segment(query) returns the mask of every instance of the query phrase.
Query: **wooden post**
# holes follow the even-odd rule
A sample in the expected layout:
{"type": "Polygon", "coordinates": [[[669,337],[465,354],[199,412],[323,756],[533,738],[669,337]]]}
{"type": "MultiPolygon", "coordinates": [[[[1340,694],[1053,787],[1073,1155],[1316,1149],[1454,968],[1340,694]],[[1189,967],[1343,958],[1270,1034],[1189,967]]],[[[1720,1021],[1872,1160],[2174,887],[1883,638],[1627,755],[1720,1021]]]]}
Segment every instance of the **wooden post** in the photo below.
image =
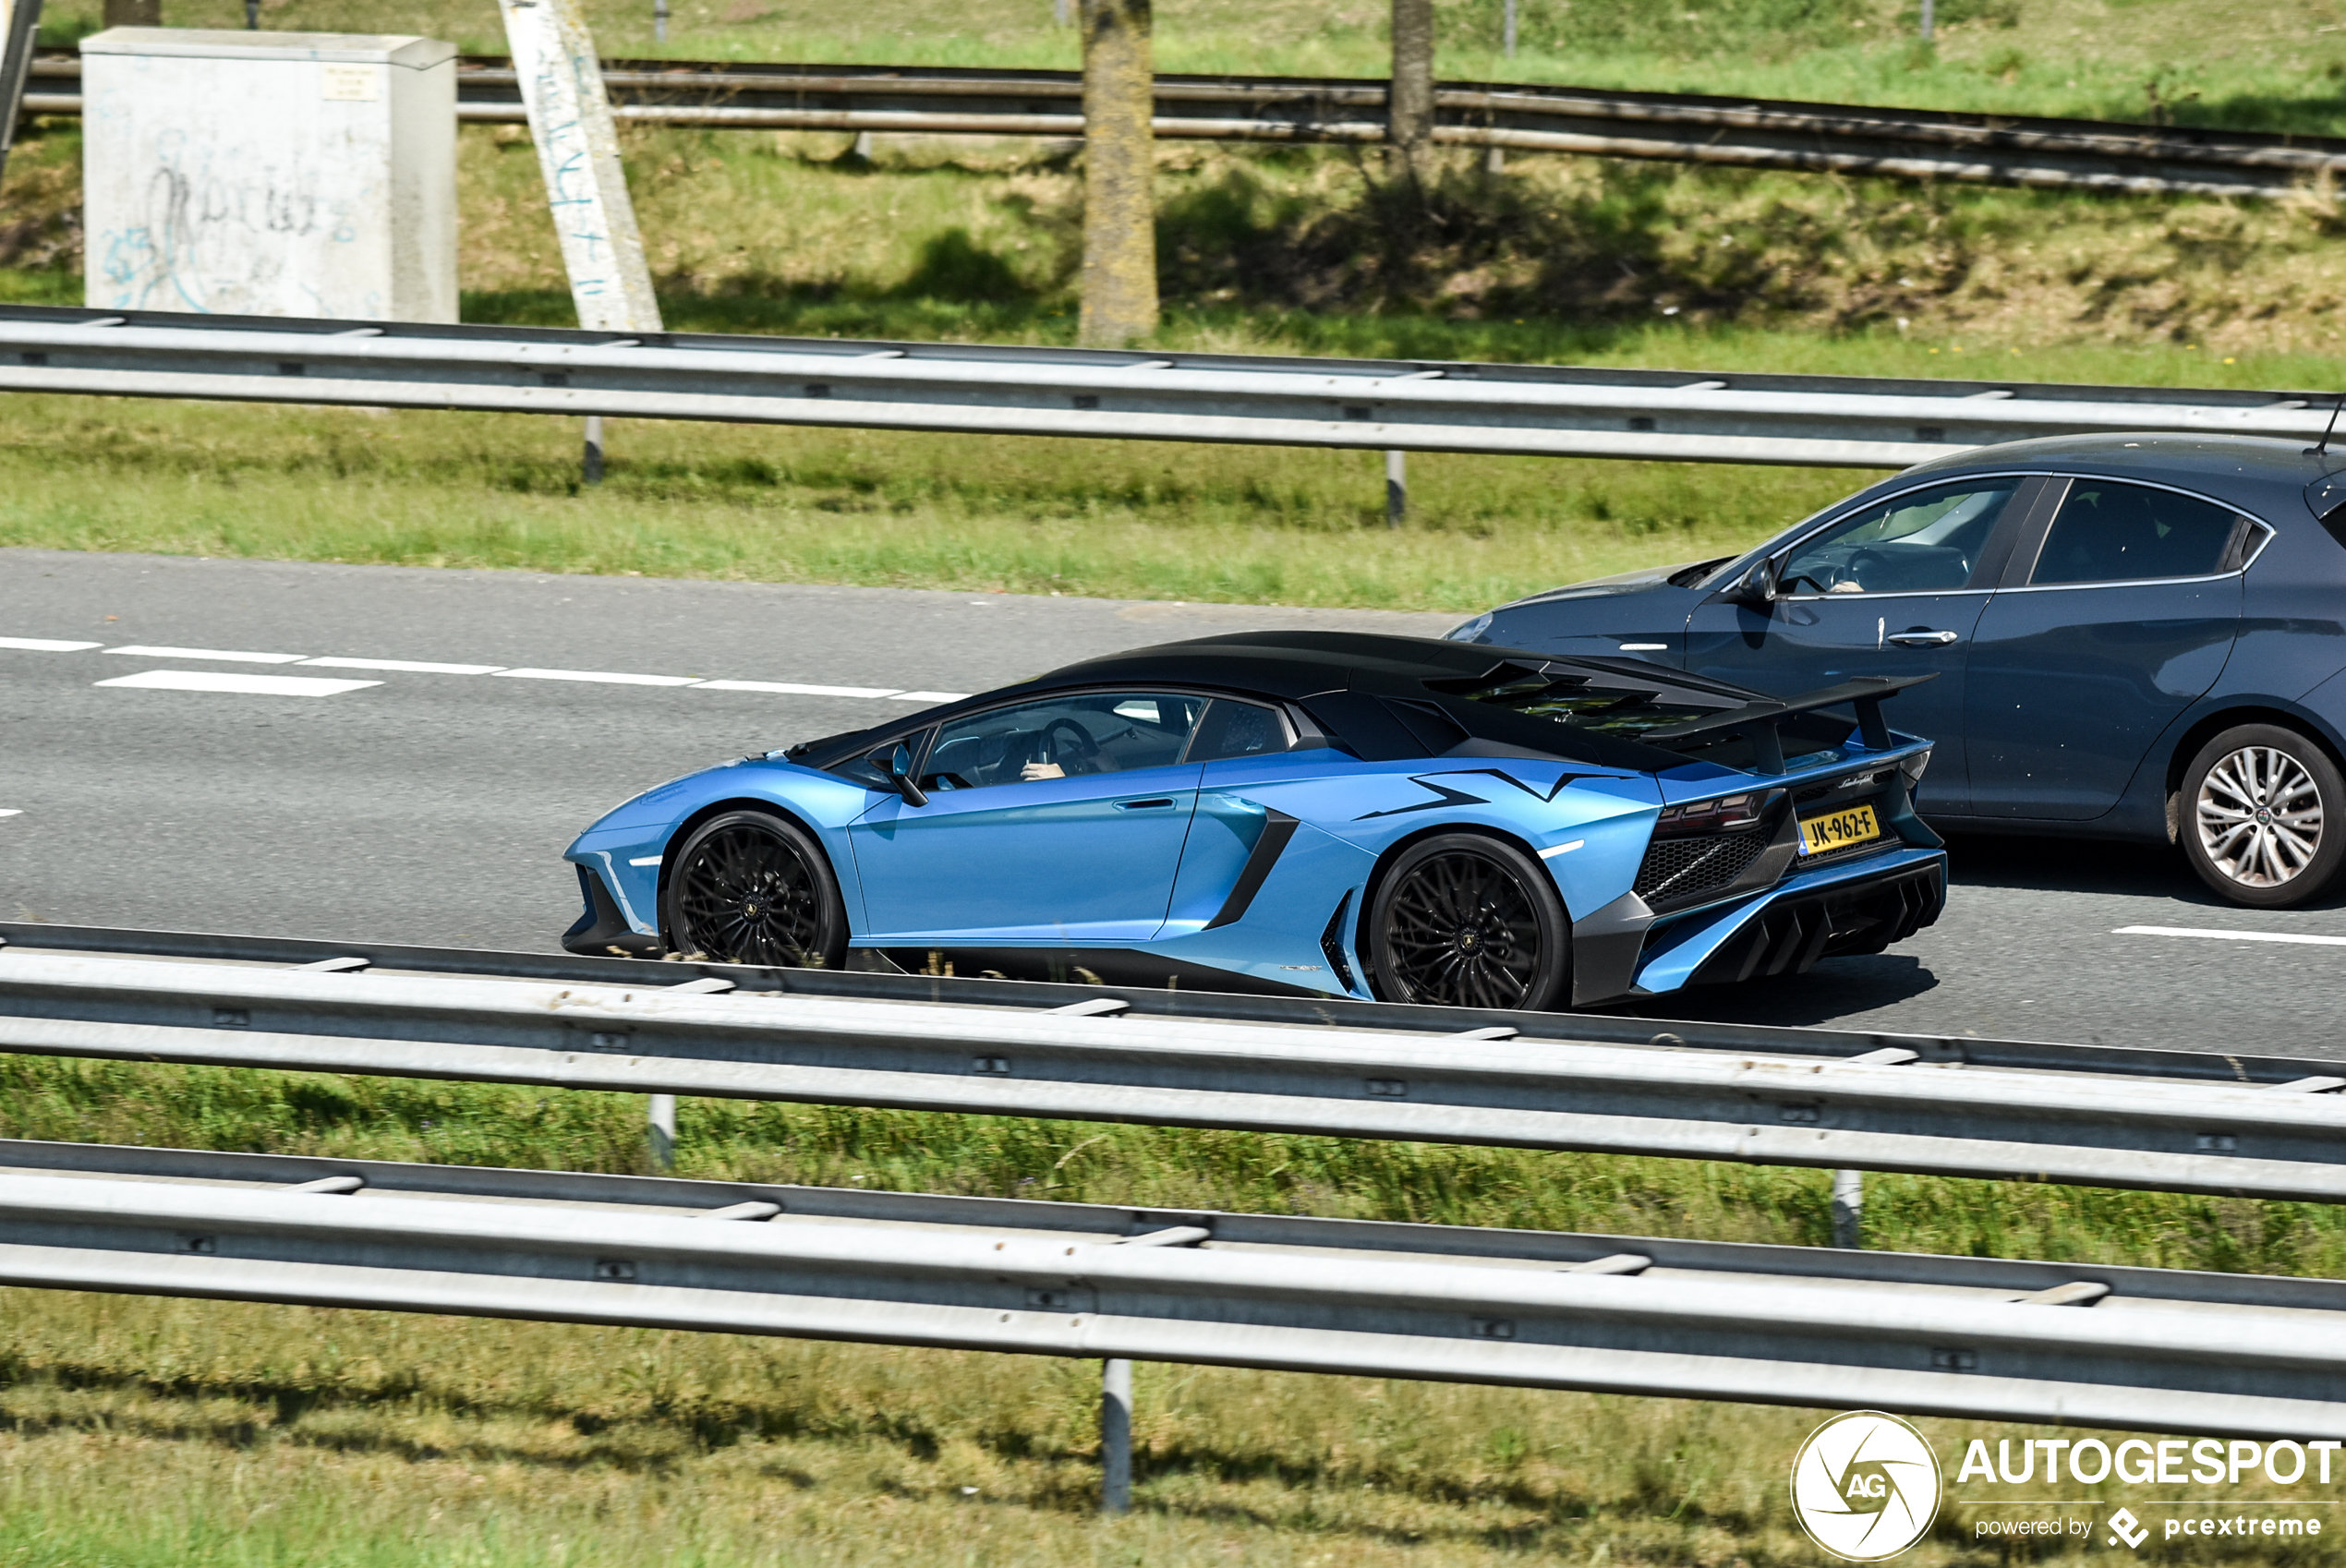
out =
{"type": "Polygon", "coordinates": [[[1085,192],[1080,338],[1087,345],[1121,346],[1155,331],[1159,313],[1154,223],[1153,65],[1151,0],[1082,0],[1083,103],[1085,128],[1085,192]]]}
{"type": "Polygon", "coordinates": [[[1397,163],[1414,179],[1422,180],[1433,144],[1434,112],[1434,25],[1432,0],[1393,0],[1391,23],[1392,73],[1389,90],[1388,137],[1397,163]]]}
{"type": "MultiPolygon", "coordinates": [[[[663,330],[618,150],[615,122],[580,0],[499,0],[579,323],[587,332],[655,332],[663,330]]],[[[587,484],[600,481],[603,451],[599,418],[590,421],[583,465],[587,484]]]]}

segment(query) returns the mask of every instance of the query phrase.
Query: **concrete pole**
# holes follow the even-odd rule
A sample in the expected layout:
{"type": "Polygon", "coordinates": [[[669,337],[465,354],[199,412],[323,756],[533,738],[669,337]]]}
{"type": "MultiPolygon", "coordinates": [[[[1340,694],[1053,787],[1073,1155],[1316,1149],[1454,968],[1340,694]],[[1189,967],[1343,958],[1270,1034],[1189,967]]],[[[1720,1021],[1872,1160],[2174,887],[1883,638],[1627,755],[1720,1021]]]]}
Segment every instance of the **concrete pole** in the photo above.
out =
{"type": "MultiPolygon", "coordinates": [[[[663,330],[619,154],[614,120],[581,0],[499,0],[580,325],[588,332],[656,332],[663,330]]],[[[599,482],[601,452],[599,420],[589,428],[586,482],[599,482]]]]}
{"type": "Polygon", "coordinates": [[[1393,0],[1391,23],[1392,73],[1389,90],[1388,138],[1399,164],[1413,179],[1423,181],[1433,143],[1434,79],[1433,75],[1434,32],[1433,0],[1393,0]]]}
{"type": "Polygon", "coordinates": [[[1385,452],[1385,514],[1388,526],[1395,528],[1402,526],[1408,512],[1408,491],[1406,451],[1390,450],[1385,452]]]}
{"type": "Polygon", "coordinates": [[[1863,1173],[1856,1170],[1837,1170],[1833,1173],[1831,1202],[1833,1246],[1840,1248],[1855,1249],[1863,1248],[1863,1173]]]}
{"type": "Polygon", "coordinates": [[[653,23],[655,42],[664,43],[668,36],[668,28],[671,16],[670,0],[654,0],[653,12],[653,23]]]}
{"type": "Polygon", "coordinates": [[[0,178],[4,178],[7,154],[12,144],[37,33],[42,0],[0,0],[0,178]]]}
{"type": "Polygon", "coordinates": [[[1518,0],[1504,0],[1503,53],[1507,57],[1512,58],[1516,53],[1518,44],[1518,0]]]}
{"type": "Polygon", "coordinates": [[[1919,39],[1926,43],[1932,42],[1934,36],[1934,0],[1919,0],[1919,39]]]}
{"type": "MultiPolygon", "coordinates": [[[[676,1137],[676,1097],[671,1094],[653,1094],[648,1096],[647,1149],[650,1164],[656,1172],[664,1174],[673,1169],[676,1137]]],[[[590,424],[599,424],[599,420],[590,420],[590,424]]]]}
{"type": "Polygon", "coordinates": [[[1120,346],[1155,332],[1159,318],[1154,222],[1153,57],[1151,0],[1082,0],[1083,105],[1085,127],[1085,192],[1080,338],[1086,345],[1120,346]]]}
{"type": "Polygon", "coordinates": [[[1112,1358],[1103,1360],[1102,1399],[1100,1413],[1100,1440],[1102,1476],[1101,1513],[1119,1515],[1130,1511],[1131,1481],[1131,1363],[1129,1359],[1112,1358]]]}

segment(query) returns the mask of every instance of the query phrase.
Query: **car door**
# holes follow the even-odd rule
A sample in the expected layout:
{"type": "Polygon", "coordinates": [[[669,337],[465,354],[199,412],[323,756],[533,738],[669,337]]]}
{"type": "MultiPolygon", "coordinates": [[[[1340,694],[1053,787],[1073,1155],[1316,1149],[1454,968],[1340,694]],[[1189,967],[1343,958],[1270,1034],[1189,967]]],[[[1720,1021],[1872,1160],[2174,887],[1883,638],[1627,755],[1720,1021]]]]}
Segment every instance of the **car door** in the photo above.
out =
{"type": "Polygon", "coordinates": [[[1163,923],[1195,802],[1200,766],[1179,762],[1206,699],[1175,693],[1122,690],[1073,693],[984,711],[940,726],[921,750],[917,778],[928,799],[917,806],[894,794],[885,797],[851,826],[849,837],[863,890],[868,928],[856,940],[870,945],[959,945],[985,941],[1123,944],[1149,939],[1163,923]]]}
{"type": "Polygon", "coordinates": [[[1994,476],[1929,485],[1870,503],[1824,525],[1770,560],[1763,587],[1742,601],[1718,595],[1697,606],[1688,621],[1687,669],[1781,695],[1794,695],[1862,675],[1936,677],[1900,693],[1885,712],[1893,727],[1936,742],[1917,802],[1926,813],[1960,814],[1968,809],[1964,731],[1965,665],[1969,639],[2025,518],[2032,514],[2048,481],[2025,476],[1994,476]]]}
{"type": "Polygon", "coordinates": [[[2093,478],[2065,480],[2049,520],[2015,549],[2003,585],[1980,618],[1971,653],[1966,702],[1975,815],[2001,818],[2085,821],[2113,807],[2151,744],[2173,718],[2215,683],[2237,634],[2242,604],[2242,567],[2267,530],[2227,506],[2165,488],[2093,478]]]}

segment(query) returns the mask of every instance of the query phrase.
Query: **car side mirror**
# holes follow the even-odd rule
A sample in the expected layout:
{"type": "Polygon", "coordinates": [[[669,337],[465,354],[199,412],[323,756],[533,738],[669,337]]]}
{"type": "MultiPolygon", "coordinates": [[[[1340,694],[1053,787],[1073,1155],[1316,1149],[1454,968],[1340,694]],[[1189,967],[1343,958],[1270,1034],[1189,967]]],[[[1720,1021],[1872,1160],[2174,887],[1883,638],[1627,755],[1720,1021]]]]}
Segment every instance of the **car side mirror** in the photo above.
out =
{"type": "Polygon", "coordinates": [[[909,805],[919,807],[927,804],[927,797],[913,776],[913,756],[908,745],[900,742],[890,747],[883,747],[870,754],[866,760],[888,778],[909,805]]]}
{"type": "Polygon", "coordinates": [[[1779,596],[1778,573],[1781,563],[1772,557],[1757,562],[1739,578],[1714,596],[1720,601],[1742,605],[1763,610],[1767,609],[1779,596]]]}

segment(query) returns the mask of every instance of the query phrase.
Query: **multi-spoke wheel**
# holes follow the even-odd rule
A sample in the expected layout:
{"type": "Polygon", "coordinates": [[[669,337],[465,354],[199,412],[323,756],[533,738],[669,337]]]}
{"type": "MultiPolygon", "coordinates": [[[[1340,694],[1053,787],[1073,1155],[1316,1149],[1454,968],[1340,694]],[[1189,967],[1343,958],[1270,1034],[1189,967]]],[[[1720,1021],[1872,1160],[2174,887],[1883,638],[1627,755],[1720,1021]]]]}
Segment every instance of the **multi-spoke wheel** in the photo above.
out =
{"type": "Polygon", "coordinates": [[[1450,1006],[1538,1010],[1565,1005],[1570,971],[1569,925],[1562,901],[1543,867],[1512,845],[1477,834],[1452,833],[1422,839],[1406,848],[1383,878],[1370,911],[1369,935],[1377,993],[1386,1000],[1450,1006]]]}
{"type": "Polygon", "coordinates": [[[697,826],[668,859],[662,901],[663,928],[676,951],[721,962],[771,966],[839,968],[844,958],[849,933],[836,886],[821,849],[798,826],[760,811],[726,812],[697,826]]]}
{"type": "Polygon", "coordinates": [[[2346,805],[2346,780],[2325,752],[2294,730],[2252,724],[2216,736],[2195,757],[2182,781],[2180,838],[2194,868],[2218,893],[2238,904],[2271,908],[2292,907],[2318,896],[2333,879],[2346,852],[2346,821],[2331,821],[2346,805]]]}

